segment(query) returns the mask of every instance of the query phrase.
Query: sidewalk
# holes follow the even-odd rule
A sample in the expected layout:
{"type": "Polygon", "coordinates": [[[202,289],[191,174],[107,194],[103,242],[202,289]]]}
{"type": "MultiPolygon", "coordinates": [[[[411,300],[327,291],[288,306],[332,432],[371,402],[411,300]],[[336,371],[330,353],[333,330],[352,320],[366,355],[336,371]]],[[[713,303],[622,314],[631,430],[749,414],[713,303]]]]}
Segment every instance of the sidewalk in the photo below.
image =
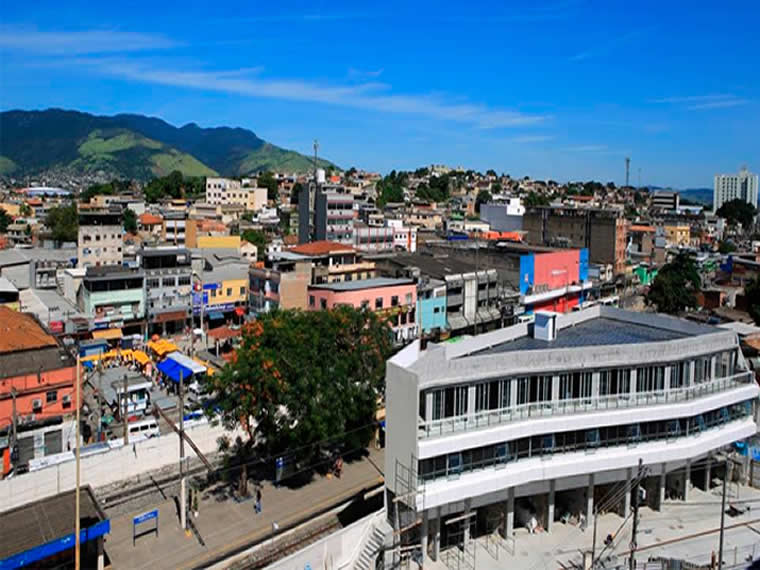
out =
{"type": "Polygon", "coordinates": [[[138,538],[134,547],[132,543],[132,518],[144,511],[121,515],[111,519],[111,534],[106,536],[105,550],[114,568],[151,569],[203,567],[224,554],[271,536],[273,521],[283,529],[341,502],[361,491],[382,482],[381,470],[384,460],[384,450],[371,449],[369,458],[345,465],[341,479],[316,477],[311,483],[300,488],[274,487],[268,483],[263,484],[262,497],[263,513],[254,514],[254,499],[239,503],[225,497],[216,497],[205,492],[196,519],[188,512],[188,520],[196,526],[200,539],[190,531],[189,537],[180,528],[178,511],[173,496],[153,507],[159,509],[159,535],[149,534],[138,538]]]}

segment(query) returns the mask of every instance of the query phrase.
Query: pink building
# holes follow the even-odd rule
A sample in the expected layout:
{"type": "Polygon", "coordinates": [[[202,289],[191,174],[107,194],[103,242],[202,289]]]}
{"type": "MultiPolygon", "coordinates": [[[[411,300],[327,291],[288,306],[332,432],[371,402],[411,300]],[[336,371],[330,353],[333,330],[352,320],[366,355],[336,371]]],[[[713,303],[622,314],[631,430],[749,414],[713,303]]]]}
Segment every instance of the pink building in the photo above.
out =
{"type": "Polygon", "coordinates": [[[395,342],[402,344],[410,341],[417,337],[416,311],[417,293],[416,285],[411,279],[373,278],[361,280],[310,285],[308,292],[308,310],[325,310],[340,306],[349,306],[371,310],[388,318],[390,325],[394,332],[395,342]]]}

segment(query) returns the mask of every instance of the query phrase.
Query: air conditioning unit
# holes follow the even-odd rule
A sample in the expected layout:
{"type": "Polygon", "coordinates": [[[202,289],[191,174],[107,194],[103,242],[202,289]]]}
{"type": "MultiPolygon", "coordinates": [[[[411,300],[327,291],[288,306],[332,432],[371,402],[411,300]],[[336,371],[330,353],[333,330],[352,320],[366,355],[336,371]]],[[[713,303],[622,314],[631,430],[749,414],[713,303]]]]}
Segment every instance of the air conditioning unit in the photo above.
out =
{"type": "Polygon", "coordinates": [[[35,399],[32,401],[32,405],[33,411],[41,411],[42,409],[42,400],[40,399],[35,399]]]}

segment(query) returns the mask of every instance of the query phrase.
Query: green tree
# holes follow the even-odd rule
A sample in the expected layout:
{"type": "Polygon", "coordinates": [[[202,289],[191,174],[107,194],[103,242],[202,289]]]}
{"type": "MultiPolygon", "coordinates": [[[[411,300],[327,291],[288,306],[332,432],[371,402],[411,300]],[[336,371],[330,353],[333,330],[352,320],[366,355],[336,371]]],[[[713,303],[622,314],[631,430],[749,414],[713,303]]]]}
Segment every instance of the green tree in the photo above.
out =
{"type": "Polygon", "coordinates": [[[726,219],[730,225],[741,224],[744,229],[749,229],[752,225],[757,212],[754,206],[741,199],[739,198],[723,203],[716,213],[717,215],[726,219]]]}
{"type": "Polygon", "coordinates": [[[234,445],[225,444],[238,458],[240,466],[239,492],[244,495],[247,491],[247,463],[254,454],[266,458],[285,457],[288,464],[307,469],[323,452],[337,449],[358,451],[367,446],[373,434],[377,400],[384,387],[385,363],[391,352],[391,332],[387,323],[374,313],[346,307],[328,311],[281,310],[262,315],[256,322],[244,329],[242,342],[235,359],[219,373],[207,379],[207,388],[217,394],[213,419],[229,429],[241,428],[246,436],[234,445]]]}
{"type": "Polygon", "coordinates": [[[477,194],[475,206],[476,212],[480,213],[481,204],[487,204],[492,200],[492,196],[490,192],[486,190],[482,190],[477,194]]]}
{"type": "Polygon", "coordinates": [[[720,241],[718,249],[720,254],[727,254],[736,251],[736,246],[731,241],[727,241],[723,240],[724,241],[720,241]]]}
{"type": "Polygon", "coordinates": [[[147,202],[154,203],[167,198],[177,199],[185,197],[187,188],[189,189],[192,185],[190,181],[186,181],[181,172],[176,170],[164,177],[155,178],[148,183],[144,189],[144,195],[147,202]]]}
{"type": "Polygon", "coordinates": [[[549,205],[550,202],[548,197],[542,194],[537,193],[534,191],[530,191],[525,198],[525,204],[527,207],[544,206],[549,205]]]}
{"type": "Polygon", "coordinates": [[[263,259],[265,254],[266,247],[269,241],[265,233],[257,230],[249,229],[241,233],[241,238],[257,247],[257,255],[258,259],[263,259]]]}
{"type": "Polygon", "coordinates": [[[132,210],[130,208],[126,208],[123,213],[123,226],[125,231],[133,234],[137,233],[137,220],[136,213],[132,210]]]}
{"type": "Polygon", "coordinates": [[[0,208],[0,233],[6,232],[8,227],[13,221],[11,217],[4,209],[0,208]]]}
{"type": "Polygon", "coordinates": [[[24,203],[23,202],[20,206],[19,210],[19,214],[24,217],[29,217],[33,215],[33,210],[28,204],[24,203]]]}
{"type": "Polygon", "coordinates": [[[745,285],[744,292],[745,299],[749,314],[752,317],[756,324],[760,325],[760,280],[757,277],[745,285]]]}
{"type": "Polygon", "coordinates": [[[278,200],[278,183],[271,172],[264,172],[258,177],[257,181],[258,187],[262,187],[267,188],[267,194],[268,200],[278,200]]]}
{"type": "Polygon", "coordinates": [[[72,202],[68,204],[49,209],[45,222],[46,227],[50,230],[52,239],[58,242],[76,242],[78,238],[78,212],[76,204],[72,202]]]}
{"type": "Polygon", "coordinates": [[[651,286],[646,298],[647,304],[656,307],[657,311],[672,314],[678,314],[687,308],[696,306],[696,294],[700,289],[701,281],[697,267],[694,260],[689,254],[682,252],[660,270],[651,286]]]}
{"type": "Polygon", "coordinates": [[[407,180],[406,174],[397,174],[394,169],[391,173],[376,183],[377,201],[377,206],[382,207],[389,203],[398,203],[404,201],[404,193],[403,189],[406,184],[407,180]]]}

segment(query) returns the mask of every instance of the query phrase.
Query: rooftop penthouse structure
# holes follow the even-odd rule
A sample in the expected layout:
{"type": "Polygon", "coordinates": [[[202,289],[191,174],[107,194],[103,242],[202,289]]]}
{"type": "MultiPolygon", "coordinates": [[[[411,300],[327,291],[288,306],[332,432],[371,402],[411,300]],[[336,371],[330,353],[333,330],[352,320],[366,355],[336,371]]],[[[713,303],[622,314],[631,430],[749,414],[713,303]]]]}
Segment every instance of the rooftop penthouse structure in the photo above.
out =
{"type": "Polygon", "coordinates": [[[450,545],[465,554],[473,537],[498,533],[507,541],[514,540],[514,528],[534,522],[547,530],[568,515],[592,521],[595,504],[615,486],[627,487],[615,507],[623,517],[631,510],[631,488],[647,489],[646,501],[654,508],[661,508],[665,495],[686,498],[691,484],[709,487],[714,452],[757,433],[757,400],[760,390],[740,351],[737,333],[661,315],[629,312],[606,306],[598,306],[572,313],[537,312],[535,324],[525,323],[449,343],[431,344],[423,351],[417,341],[388,361],[386,380],[386,487],[389,522],[399,531],[419,520],[418,539],[423,556],[435,557],[450,545]]]}

